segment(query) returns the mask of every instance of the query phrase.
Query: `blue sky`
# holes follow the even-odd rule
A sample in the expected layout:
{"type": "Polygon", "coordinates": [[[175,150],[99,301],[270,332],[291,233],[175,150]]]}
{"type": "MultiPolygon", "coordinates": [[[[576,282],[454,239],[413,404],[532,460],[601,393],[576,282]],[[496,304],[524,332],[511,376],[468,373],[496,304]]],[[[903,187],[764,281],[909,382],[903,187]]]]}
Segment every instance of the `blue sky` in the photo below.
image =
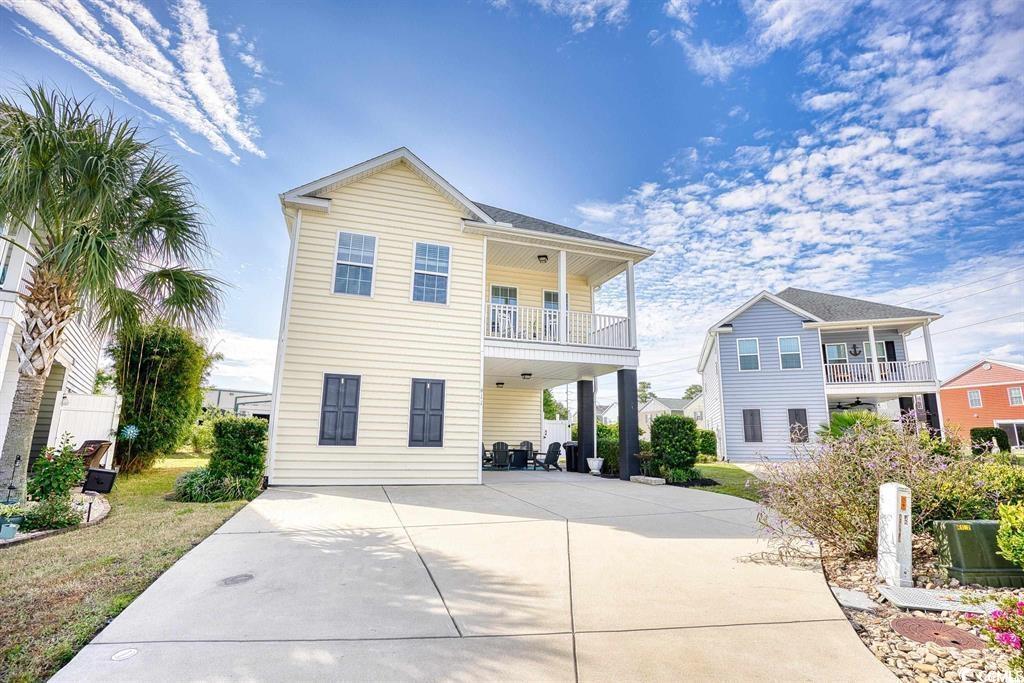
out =
{"type": "MultiPolygon", "coordinates": [[[[287,248],[277,193],[404,144],[473,199],[654,247],[659,253],[638,269],[643,377],[662,395],[675,396],[696,379],[695,362],[705,328],[756,292],[798,286],[940,311],[934,344],[945,376],[981,356],[1022,360],[1024,347],[1024,4],[1017,0],[946,3],[878,0],[670,0],[666,3],[619,0],[467,0],[442,3],[246,3],[191,0],[0,0],[0,88],[44,80],[135,117],[193,179],[208,216],[215,253],[210,266],[233,284],[221,326],[209,339],[225,357],[212,376],[219,385],[269,389],[287,248]]],[[[613,284],[600,295],[607,312],[621,310],[621,291],[613,284]]]]}

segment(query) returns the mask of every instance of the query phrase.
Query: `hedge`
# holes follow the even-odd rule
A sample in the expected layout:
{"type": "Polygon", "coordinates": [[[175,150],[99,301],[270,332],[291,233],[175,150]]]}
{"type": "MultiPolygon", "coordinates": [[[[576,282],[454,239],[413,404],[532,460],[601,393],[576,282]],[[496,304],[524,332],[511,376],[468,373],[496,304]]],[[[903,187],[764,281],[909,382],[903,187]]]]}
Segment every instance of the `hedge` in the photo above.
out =
{"type": "Polygon", "coordinates": [[[209,463],[209,468],[213,476],[246,479],[256,478],[263,475],[266,452],[266,443],[268,428],[268,422],[260,418],[224,417],[214,421],[213,428],[214,444],[209,463]]]}
{"type": "Polygon", "coordinates": [[[691,418],[683,416],[668,414],[664,414],[654,418],[651,423],[651,443],[657,466],[668,469],[691,469],[695,463],[698,452],[696,422],[691,418]]]}
{"type": "Polygon", "coordinates": [[[697,436],[697,444],[698,452],[703,455],[717,456],[717,441],[715,432],[711,430],[698,429],[697,436]]]}

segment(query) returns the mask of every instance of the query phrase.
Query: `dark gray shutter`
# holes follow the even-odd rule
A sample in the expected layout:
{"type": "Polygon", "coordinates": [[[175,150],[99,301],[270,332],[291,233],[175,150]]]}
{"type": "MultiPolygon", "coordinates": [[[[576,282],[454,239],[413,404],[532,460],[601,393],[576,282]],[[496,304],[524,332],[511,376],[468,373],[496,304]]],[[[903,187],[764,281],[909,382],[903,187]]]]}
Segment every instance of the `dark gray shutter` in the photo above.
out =
{"type": "Polygon", "coordinates": [[[896,361],[896,351],[895,342],[892,340],[885,340],[884,343],[887,361],[896,361]]]}
{"type": "Polygon", "coordinates": [[[806,409],[788,409],[788,414],[790,433],[790,441],[794,443],[808,442],[808,433],[807,414],[806,409]]]}
{"type": "Polygon", "coordinates": [[[413,379],[410,409],[409,446],[422,447],[439,447],[443,445],[444,405],[445,384],[443,380],[419,379],[413,379]]]}
{"type": "Polygon", "coordinates": [[[325,374],[324,378],[319,441],[319,445],[356,445],[356,440],[359,404],[360,377],[352,375],[325,374]]]}
{"type": "Polygon", "coordinates": [[[762,442],[762,434],[760,409],[743,409],[744,441],[749,442],[762,442]]]}

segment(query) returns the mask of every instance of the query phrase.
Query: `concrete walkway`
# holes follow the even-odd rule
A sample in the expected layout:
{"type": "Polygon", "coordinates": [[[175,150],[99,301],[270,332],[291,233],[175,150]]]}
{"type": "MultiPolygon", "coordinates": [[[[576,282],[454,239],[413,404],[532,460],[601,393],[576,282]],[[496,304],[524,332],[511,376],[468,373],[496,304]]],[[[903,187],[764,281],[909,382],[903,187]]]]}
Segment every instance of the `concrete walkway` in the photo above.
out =
{"type": "Polygon", "coordinates": [[[756,506],[737,498],[673,487],[652,487],[583,475],[534,472],[485,474],[485,486],[419,486],[275,488],[263,494],[175,564],[59,672],[54,681],[311,680],[550,680],[554,681],[801,680],[859,681],[894,680],[859,641],[829,592],[820,571],[780,566],[757,556],[766,548],[755,529],[756,506]]]}

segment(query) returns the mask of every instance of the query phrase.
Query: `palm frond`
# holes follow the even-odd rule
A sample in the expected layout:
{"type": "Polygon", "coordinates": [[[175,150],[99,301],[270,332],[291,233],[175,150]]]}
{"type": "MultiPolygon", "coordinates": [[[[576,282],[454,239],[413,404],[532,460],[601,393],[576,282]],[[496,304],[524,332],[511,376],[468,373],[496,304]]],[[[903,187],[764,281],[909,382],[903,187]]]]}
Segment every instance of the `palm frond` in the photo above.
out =
{"type": "Polygon", "coordinates": [[[138,288],[143,297],[154,303],[154,314],[172,324],[194,330],[204,329],[216,320],[225,285],[222,281],[205,272],[178,267],[169,267],[152,270],[142,275],[138,288]]]}

